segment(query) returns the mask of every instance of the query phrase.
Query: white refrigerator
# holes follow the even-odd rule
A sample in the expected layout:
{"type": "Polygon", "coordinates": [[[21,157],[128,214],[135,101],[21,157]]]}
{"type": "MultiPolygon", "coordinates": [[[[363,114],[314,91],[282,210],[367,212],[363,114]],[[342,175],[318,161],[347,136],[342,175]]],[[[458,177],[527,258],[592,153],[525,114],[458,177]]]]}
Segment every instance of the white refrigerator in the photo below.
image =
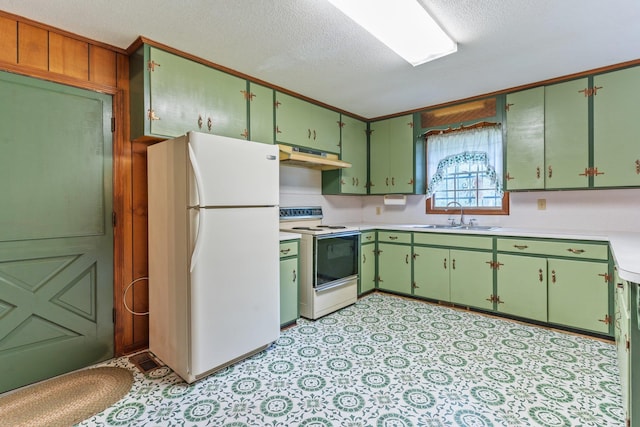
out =
{"type": "Polygon", "coordinates": [[[206,134],[191,132],[184,136],[152,145],[148,151],[149,350],[184,379],[190,383],[264,349],[279,337],[279,163],[277,146],[206,134]]]}

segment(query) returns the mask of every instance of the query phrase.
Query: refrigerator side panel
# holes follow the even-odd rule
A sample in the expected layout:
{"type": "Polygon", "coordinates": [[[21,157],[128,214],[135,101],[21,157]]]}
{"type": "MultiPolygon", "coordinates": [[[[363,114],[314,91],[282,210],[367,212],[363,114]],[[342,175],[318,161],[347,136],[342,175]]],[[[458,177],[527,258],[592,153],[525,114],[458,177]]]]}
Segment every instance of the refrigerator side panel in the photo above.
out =
{"type": "Polygon", "coordinates": [[[214,135],[190,132],[188,136],[191,153],[191,160],[197,188],[199,206],[273,206],[279,204],[279,152],[277,146],[214,135]]]}
{"type": "Polygon", "coordinates": [[[186,137],[159,143],[148,148],[148,221],[149,283],[149,350],[181,376],[186,375],[188,366],[189,327],[188,320],[188,223],[186,203],[187,175],[187,160],[186,137]]]}
{"type": "Polygon", "coordinates": [[[192,339],[191,347],[192,361],[191,374],[196,377],[225,366],[274,342],[279,336],[279,272],[278,207],[258,207],[254,208],[199,209],[200,238],[206,240],[193,267],[191,275],[192,339]]]}

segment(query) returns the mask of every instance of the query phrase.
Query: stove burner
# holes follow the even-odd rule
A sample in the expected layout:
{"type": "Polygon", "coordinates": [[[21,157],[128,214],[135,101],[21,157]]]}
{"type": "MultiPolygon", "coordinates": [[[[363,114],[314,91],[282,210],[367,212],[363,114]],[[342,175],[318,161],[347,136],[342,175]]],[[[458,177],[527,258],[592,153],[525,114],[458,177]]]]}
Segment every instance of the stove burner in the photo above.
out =
{"type": "Polygon", "coordinates": [[[305,226],[299,226],[295,227],[292,227],[292,229],[299,230],[314,230],[314,228],[313,227],[305,226]]]}
{"type": "Polygon", "coordinates": [[[319,225],[318,228],[322,228],[337,229],[343,229],[347,228],[346,226],[332,225],[319,225]]]}

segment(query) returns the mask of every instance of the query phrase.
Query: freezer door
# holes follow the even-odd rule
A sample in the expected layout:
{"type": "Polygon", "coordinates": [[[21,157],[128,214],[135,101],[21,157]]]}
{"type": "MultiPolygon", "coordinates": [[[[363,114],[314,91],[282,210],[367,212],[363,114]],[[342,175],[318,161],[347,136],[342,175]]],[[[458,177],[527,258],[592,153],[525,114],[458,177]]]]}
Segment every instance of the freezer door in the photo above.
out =
{"type": "Polygon", "coordinates": [[[192,175],[191,186],[197,198],[191,205],[203,206],[278,206],[279,192],[279,152],[277,146],[214,135],[191,132],[188,135],[188,149],[192,175]]]}
{"type": "Polygon", "coordinates": [[[222,366],[244,355],[273,342],[279,337],[279,264],[278,207],[255,208],[197,209],[199,230],[194,234],[198,236],[194,246],[199,247],[191,263],[190,285],[191,373],[196,376],[222,366]]]}

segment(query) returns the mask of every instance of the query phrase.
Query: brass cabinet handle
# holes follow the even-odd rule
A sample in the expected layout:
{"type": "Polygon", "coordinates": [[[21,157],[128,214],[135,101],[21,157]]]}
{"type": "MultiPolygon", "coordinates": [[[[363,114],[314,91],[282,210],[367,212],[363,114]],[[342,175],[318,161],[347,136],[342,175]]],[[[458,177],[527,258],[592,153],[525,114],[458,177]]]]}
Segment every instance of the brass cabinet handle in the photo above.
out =
{"type": "Polygon", "coordinates": [[[542,282],[543,282],[543,270],[541,269],[539,269],[539,281],[542,282]]]}
{"type": "Polygon", "coordinates": [[[452,268],[454,271],[456,267],[455,266],[455,259],[453,259],[452,262],[452,268]]]}
{"type": "Polygon", "coordinates": [[[635,161],[635,166],[636,174],[640,174],[640,159],[639,159],[635,161]]]}
{"type": "Polygon", "coordinates": [[[356,186],[359,186],[359,178],[356,178],[356,186]]]}
{"type": "Polygon", "coordinates": [[[285,254],[289,253],[291,249],[289,248],[285,248],[287,249],[282,249],[281,248],[280,253],[284,255],[285,254]]]}
{"type": "Polygon", "coordinates": [[[211,131],[212,127],[212,119],[209,117],[207,121],[207,126],[209,131],[211,131]]]}
{"type": "Polygon", "coordinates": [[[197,123],[199,128],[200,129],[201,129],[203,124],[203,120],[201,114],[200,116],[199,114],[197,123]]]}
{"type": "Polygon", "coordinates": [[[516,249],[523,250],[528,248],[528,246],[526,245],[513,245],[516,249]]]}
{"type": "Polygon", "coordinates": [[[552,283],[556,283],[556,274],[555,270],[552,270],[552,283]]]}
{"type": "Polygon", "coordinates": [[[366,263],[366,254],[363,253],[362,255],[363,257],[363,264],[366,263]]]}
{"type": "Polygon", "coordinates": [[[447,269],[447,258],[444,258],[443,263],[444,270],[445,269],[447,269]]]}
{"type": "Polygon", "coordinates": [[[386,177],[385,182],[386,182],[386,186],[390,185],[389,184],[389,180],[388,177],[386,177]]]}
{"type": "Polygon", "coordinates": [[[316,130],[313,130],[313,139],[315,142],[316,138],[316,130]]]}
{"type": "Polygon", "coordinates": [[[585,252],[585,250],[579,249],[570,248],[566,250],[575,254],[581,254],[585,252]]]}
{"type": "Polygon", "coordinates": [[[297,276],[295,268],[293,271],[293,281],[295,282],[297,280],[297,276]]]}
{"type": "Polygon", "coordinates": [[[389,236],[389,239],[392,240],[397,240],[398,238],[398,236],[389,236]]]}
{"type": "Polygon", "coordinates": [[[368,240],[371,240],[373,236],[369,235],[365,237],[367,241],[368,240]]]}
{"type": "Polygon", "coordinates": [[[552,167],[550,166],[548,166],[548,177],[551,178],[552,178],[552,172],[553,174],[552,167]]]}
{"type": "Polygon", "coordinates": [[[392,186],[396,185],[395,184],[395,178],[393,177],[391,178],[392,186]]]}
{"type": "Polygon", "coordinates": [[[405,259],[405,263],[408,264],[409,264],[409,254],[406,254],[405,259]]]}
{"type": "Polygon", "coordinates": [[[311,139],[311,129],[308,129],[308,139],[311,139]]]}
{"type": "Polygon", "coordinates": [[[536,167],[536,177],[538,180],[541,176],[541,172],[540,167],[536,167]]]}

